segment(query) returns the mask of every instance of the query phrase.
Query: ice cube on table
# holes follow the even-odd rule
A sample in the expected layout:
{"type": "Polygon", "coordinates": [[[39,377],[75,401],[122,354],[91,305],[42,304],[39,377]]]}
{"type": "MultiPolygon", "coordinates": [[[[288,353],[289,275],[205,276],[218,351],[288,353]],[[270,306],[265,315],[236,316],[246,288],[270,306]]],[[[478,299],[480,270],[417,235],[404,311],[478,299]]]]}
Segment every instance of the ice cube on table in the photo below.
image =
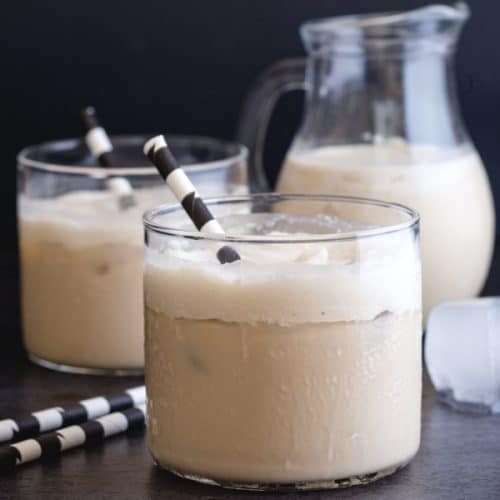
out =
{"type": "Polygon", "coordinates": [[[441,399],[456,409],[464,411],[487,413],[500,413],[500,298],[491,297],[444,303],[431,311],[427,326],[424,351],[427,368],[433,384],[441,399]]]}

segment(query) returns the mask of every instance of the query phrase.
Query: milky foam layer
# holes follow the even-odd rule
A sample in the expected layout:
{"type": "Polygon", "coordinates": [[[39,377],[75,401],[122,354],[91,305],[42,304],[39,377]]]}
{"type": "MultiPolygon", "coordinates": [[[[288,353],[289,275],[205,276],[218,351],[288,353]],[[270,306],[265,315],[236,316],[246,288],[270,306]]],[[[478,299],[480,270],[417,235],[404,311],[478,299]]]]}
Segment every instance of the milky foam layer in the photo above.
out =
{"type": "Polygon", "coordinates": [[[141,246],[142,242],[142,228],[141,221],[142,213],[153,205],[166,201],[166,189],[157,188],[135,193],[139,204],[124,211],[120,211],[113,195],[106,191],[79,191],[48,200],[41,199],[31,200],[21,195],[19,201],[20,223],[21,236],[26,243],[31,240],[61,243],[70,248],[82,248],[112,243],[141,246]]]}
{"type": "MultiPolygon", "coordinates": [[[[418,253],[412,231],[405,231],[357,240],[313,243],[299,241],[326,231],[333,232],[332,224],[341,232],[359,229],[357,225],[326,216],[314,217],[304,216],[290,224],[298,241],[293,243],[261,244],[231,244],[241,256],[242,260],[221,266],[214,255],[221,243],[201,241],[195,242],[172,237],[164,237],[161,250],[147,249],[145,272],[145,301],[149,308],[175,318],[198,319],[216,319],[228,322],[258,323],[265,322],[286,325],[314,322],[369,320],[387,311],[394,312],[420,309],[420,271],[418,253]],[[315,232],[302,232],[303,227],[316,228],[315,232]]],[[[287,228],[283,215],[274,216],[274,222],[265,226],[254,213],[220,218],[222,225],[231,232],[237,232],[234,221],[239,217],[245,220],[245,233],[282,236],[287,228]],[[257,220],[253,225],[248,221],[253,217],[257,220]],[[279,226],[283,231],[274,231],[279,226]]]]}
{"type": "MultiPolygon", "coordinates": [[[[137,205],[126,210],[120,210],[115,195],[108,191],[76,191],[51,199],[30,199],[23,195],[19,196],[19,216],[21,236],[26,242],[31,240],[62,243],[66,246],[74,249],[109,244],[143,246],[143,230],[142,217],[144,212],[156,206],[167,203],[176,203],[176,199],[166,185],[160,184],[158,186],[146,189],[134,189],[134,195],[137,201],[137,205]]],[[[202,191],[208,196],[218,195],[221,186],[207,184],[202,191]]],[[[245,186],[234,186],[230,194],[246,193],[245,186]]]]}
{"type": "Polygon", "coordinates": [[[403,195],[394,189],[412,194],[418,189],[424,187],[428,193],[441,190],[461,181],[476,170],[481,161],[477,153],[469,149],[449,148],[439,148],[431,146],[411,146],[405,142],[395,140],[383,145],[332,146],[291,154],[287,157],[279,179],[279,191],[284,192],[314,192],[337,193],[350,185],[365,184],[376,193],[386,192],[393,196],[381,198],[390,201],[403,195]]]}

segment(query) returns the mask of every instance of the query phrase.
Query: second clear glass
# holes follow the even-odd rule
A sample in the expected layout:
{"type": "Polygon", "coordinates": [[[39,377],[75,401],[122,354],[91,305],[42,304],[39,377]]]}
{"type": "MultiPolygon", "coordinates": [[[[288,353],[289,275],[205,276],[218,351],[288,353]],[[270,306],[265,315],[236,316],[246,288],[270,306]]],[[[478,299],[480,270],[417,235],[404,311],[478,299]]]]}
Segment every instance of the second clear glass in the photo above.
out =
{"type": "MultiPolygon", "coordinates": [[[[22,290],[22,323],[24,344],[29,357],[35,362],[46,367],[72,372],[102,374],[127,374],[142,373],[144,362],[142,275],[143,240],[141,218],[144,211],[162,202],[175,201],[173,196],[153,166],[148,165],[141,148],[148,137],[136,136],[112,137],[114,169],[99,168],[81,140],[59,141],[26,148],[19,154],[18,211],[22,290]],[[113,177],[127,178],[134,189],[137,205],[126,210],[120,210],[116,198],[108,188],[108,180],[113,177]]],[[[240,145],[208,138],[169,136],[169,145],[202,195],[246,193],[246,149],[240,145]]]]}

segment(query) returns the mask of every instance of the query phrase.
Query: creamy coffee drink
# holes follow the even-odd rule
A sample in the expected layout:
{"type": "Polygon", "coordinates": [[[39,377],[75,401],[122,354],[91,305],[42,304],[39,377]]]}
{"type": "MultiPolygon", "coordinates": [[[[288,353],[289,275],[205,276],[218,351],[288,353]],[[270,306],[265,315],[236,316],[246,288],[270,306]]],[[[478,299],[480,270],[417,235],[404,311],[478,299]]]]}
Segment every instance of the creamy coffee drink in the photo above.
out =
{"type": "MultiPolygon", "coordinates": [[[[18,217],[21,278],[22,329],[25,348],[31,360],[46,367],[73,372],[117,375],[142,373],[144,364],[143,256],[144,234],[142,218],[145,211],[160,204],[175,202],[175,198],[156,170],[145,157],[142,148],[148,137],[139,135],[111,136],[113,151],[110,161],[113,167],[98,167],[83,139],[72,139],[50,142],[25,148],[18,154],[18,217]]],[[[170,135],[168,143],[203,197],[247,193],[246,149],[240,145],[206,137],[170,135]]]]}
{"type": "Polygon", "coordinates": [[[285,162],[277,185],[280,192],[300,192],[360,196],[401,203],[416,209],[421,214],[421,233],[423,280],[424,314],[441,301],[470,297],[479,293],[484,283],[489,268],[494,240],[494,212],[493,201],[486,174],[479,157],[474,151],[457,149],[447,150],[431,147],[411,147],[403,142],[392,141],[389,145],[327,147],[301,153],[290,153],[285,162]]]}
{"type": "Polygon", "coordinates": [[[29,354],[42,360],[76,366],[139,369],[143,366],[142,307],[142,241],[141,214],[151,205],[164,199],[166,188],[138,193],[139,205],[125,211],[119,210],[115,195],[107,191],[75,192],[50,200],[31,200],[21,197],[19,204],[19,218],[24,342],[29,354]]]}
{"type": "MultiPolygon", "coordinates": [[[[52,199],[29,199],[22,195],[19,200],[19,221],[22,291],[23,333],[25,346],[30,356],[38,362],[94,369],[141,371],[144,365],[143,308],[143,240],[142,213],[156,204],[174,200],[167,187],[160,182],[155,188],[134,190],[138,205],[121,211],[115,195],[108,191],[77,191],[52,199]]],[[[217,192],[217,185],[212,190],[208,185],[208,191],[217,192]]]]}
{"type": "Polygon", "coordinates": [[[421,356],[421,298],[419,257],[413,229],[358,239],[310,241],[316,237],[355,231],[357,227],[327,215],[293,216],[276,213],[235,215],[218,218],[229,235],[266,234],[269,241],[276,237],[277,243],[232,243],[242,260],[221,266],[214,255],[219,244],[150,233],[145,266],[146,345],[146,379],[149,417],[148,438],[153,457],[161,466],[185,476],[208,479],[218,483],[262,486],[280,483],[306,483],[302,487],[330,487],[367,482],[398,469],[416,454],[420,439],[421,356]],[[287,243],[278,243],[284,235],[296,239],[287,243]]]}

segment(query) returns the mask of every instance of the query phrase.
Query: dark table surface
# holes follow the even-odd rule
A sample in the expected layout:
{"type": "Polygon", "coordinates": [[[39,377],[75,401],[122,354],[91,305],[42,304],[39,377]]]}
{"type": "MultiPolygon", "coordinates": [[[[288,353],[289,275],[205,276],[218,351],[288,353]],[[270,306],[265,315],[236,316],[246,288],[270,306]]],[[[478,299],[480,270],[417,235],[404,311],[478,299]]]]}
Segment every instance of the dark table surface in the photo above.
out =
{"type": "MultiPolygon", "coordinates": [[[[422,441],[419,453],[408,467],[394,475],[367,486],[360,486],[344,490],[278,495],[283,498],[394,499],[416,500],[421,499],[500,499],[500,416],[476,416],[457,413],[438,403],[429,381],[425,376],[424,383],[422,424],[422,441]]],[[[7,476],[0,476],[0,499],[100,499],[117,498],[121,499],[192,498],[210,499],[218,497],[235,498],[253,498],[276,497],[276,494],[233,492],[180,479],[155,467],[147,449],[144,431],[133,434],[117,436],[108,440],[99,448],[77,449],[67,452],[55,462],[26,464],[7,476]]],[[[115,378],[60,374],[32,365],[26,361],[4,361],[0,369],[0,418],[19,417],[38,409],[70,403],[100,394],[112,394],[128,387],[141,384],[142,378],[115,378]]],[[[500,252],[497,251],[485,292],[489,294],[500,293],[500,252]]]]}
{"type": "MultiPolygon", "coordinates": [[[[438,403],[426,377],[424,384],[422,442],[419,453],[409,466],[398,473],[370,485],[335,491],[289,494],[284,498],[306,498],[435,499],[500,499],[500,416],[475,416],[456,413],[438,403]]],[[[100,448],[78,449],[67,452],[54,463],[33,463],[20,467],[12,475],[0,477],[0,499],[37,499],[88,498],[97,499],[216,498],[271,497],[271,494],[235,492],[198,484],[177,478],[155,466],[148,452],[145,440],[145,431],[133,434],[117,436],[108,440],[100,448]]],[[[60,374],[36,367],[25,362],[5,368],[0,378],[0,417],[21,416],[32,410],[68,403],[99,394],[112,393],[141,383],[142,378],[101,378],[60,374]]]]}

